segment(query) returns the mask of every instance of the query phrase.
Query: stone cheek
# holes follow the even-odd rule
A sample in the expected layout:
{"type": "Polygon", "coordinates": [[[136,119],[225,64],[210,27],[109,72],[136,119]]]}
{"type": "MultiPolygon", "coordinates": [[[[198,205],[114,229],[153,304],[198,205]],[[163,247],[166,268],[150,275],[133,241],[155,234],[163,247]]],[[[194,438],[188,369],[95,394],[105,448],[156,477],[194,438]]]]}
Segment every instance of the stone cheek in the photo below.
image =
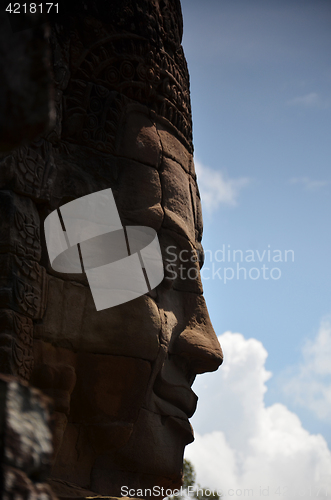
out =
{"type": "Polygon", "coordinates": [[[76,357],[76,366],[77,382],[72,396],[70,416],[70,421],[77,422],[85,422],[89,425],[109,423],[109,419],[114,421],[134,423],[138,416],[146,391],[151,372],[151,364],[144,360],[126,356],[102,355],[79,352],[76,357]]]}
{"type": "Polygon", "coordinates": [[[144,402],[151,375],[151,363],[135,357],[100,354],[94,354],[86,352],[73,352],[40,340],[34,340],[34,356],[37,364],[30,382],[54,398],[54,430],[56,462],[53,468],[53,476],[88,486],[91,467],[96,457],[124,445],[130,437],[140,410],[144,402]],[[70,409],[62,407],[65,393],[70,399],[70,409]]]}
{"type": "Polygon", "coordinates": [[[159,349],[159,338],[161,327],[161,322],[158,308],[153,299],[145,295],[133,301],[102,311],[96,313],[94,303],[87,301],[83,322],[82,334],[87,351],[91,352],[104,353],[108,352],[112,354],[134,357],[152,361],[156,359],[159,349]],[[98,349],[94,344],[98,342],[98,349]]]}
{"type": "Polygon", "coordinates": [[[111,354],[129,356],[153,361],[157,355],[159,347],[159,335],[161,324],[158,309],[154,301],[149,296],[143,296],[129,303],[120,305],[112,308],[97,312],[89,288],[74,282],[64,281],[50,276],[49,281],[49,300],[42,323],[35,325],[35,338],[40,338],[56,346],[68,348],[77,351],[92,352],[100,354],[111,354]]]}

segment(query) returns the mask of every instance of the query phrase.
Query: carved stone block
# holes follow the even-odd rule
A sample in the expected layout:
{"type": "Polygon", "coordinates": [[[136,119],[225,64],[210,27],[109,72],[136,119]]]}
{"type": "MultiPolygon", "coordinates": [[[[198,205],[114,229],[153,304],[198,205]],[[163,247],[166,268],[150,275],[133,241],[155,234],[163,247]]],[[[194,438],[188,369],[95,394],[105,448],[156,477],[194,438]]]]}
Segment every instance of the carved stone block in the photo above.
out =
{"type": "Polygon", "coordinates": [[[56,364],[57,363],[42,363],[40,359],[38,359],[36,365],[31,381],[32,385],[43,391],[43,393],[52,398],[54,410],[68,415],[70,410],[70,396],[75,386],[76,380],[76,376],[74,367],[64,362],[56,364]]]}
{"type": "Polygon", "coordinates": [[[45,269],[36,262],[31,260],[24,259],[12,254],[0,255],[0,308],[11,309],[19,313],[34,319],[41,319],[43,315],[46,304],[46,296],[47,290],[45,269]]]}
{"type": "Polygon", "coordinates": [[[11,252],[21,257],[39,261],[41,255],[40,234],[39,225],[40,227],[39,216],[33,201],[26,197],[19,196],[10,191],[0,191],[0,218],[1,222],[0,229],[0,253],[6,253],[11,252]]]}
{"type": "Polygon", "coordinates": [[[33,325],[32,320],[9,310],[0,310],[0,373],[4,373],[10,375],[14,375],[26,380],[29,380],[31,372],[33,368],[33,325]]]}
{"type": "Polygon", "coordinates": [[[192,156],[187,149],[178,138],[174,135],[174,130],[170,130],[170,129],[157,122],[156,124],[159,137],[160,137],[162,148],[164,156],[168,157],[180,163],[186,172],[192,172],[192,164],[191,160],[192,156]]]}
{"type": "Polygon", "coordinates": [[[54,454],[54,461],[63,439],[63,435],[67,425],[67,418],[70,412],[70,396],[74,388],[76,381],[75,367],[76,363],[76,353],[62,348],[57,348],[48,343],[38,340],[34,340],[33,348],[34,352],[35,365],[30,380],[30,384],[42,390],[43,393],[52,398],[53,406],[52,423],[54,454]]]}
{"type": "MultiPolygon", "coordinates": [[[[161,160],[162,149],[160,139],[156,127],[152,122],[148,115],[137,111],[130,112],[130,106],[124,119],[119,130],[117,141],[117,146],[116,153],[120,156],[133,159],[139,162],[158,168],[161,160]]],[[[147,114],[149,110],[146,108],[147,114]]]]}
{"type": "Polygon", "coordinates": [[[194,218],[195,222],[195,238],[197,243],[201,243],[203,230],[202,208],[201,205],[200,195],[196,180],[192,176],[190,179],[190,187],[194,218]]]}
{"type": "Polygon", "coordinates": [[[64,94],[63,99],[63,112],[62,133],[66,138],[72,142],[85,144],[90,147],[99,151],[103,152],[114,153],[116,131],[118,127],[119,118],[123,108],[128,101],[117,92],[109,90],[103,86],[81,80],[72,80],[64,94]]]}
{"type": "Polygon", "coordinates": [[[180,231],[183,236],[189,237],[191,242],[195,242],[195,227],[190,187],[190,176],[184,170],[181,165],[177,162],[168,158],[163,158],[162,170],[160,171],[163,197],[162,204],[165,212],[164,227],[171,229],[175,231],[180,231]]]}
{"type": "Polygon", "coordinates": [[[119,172],[118,177],[117,188],[114,193],[117,206],[124,223],[130,224],[130,223],[149,226],[157,230],[160,228],[163,220],[163,211],[161,206],[162,196],[161,184],[158,172],[153,168],[149,166],[141,164],[132,160],[119,159],[117,162],[119,172]]]}
{"type": "Polygon", "coordinates": [[[168,288],[172,288],[176,290],[202,294],[203,290],[200,273],[199,255],[195,247],[185,238],[173,231],[162,229],[159,234],[160,245],[163,250],[163,258],[165,273],[165,279],[163,284],[168,288]]]}
{"type": "Polygon", "coordinates": [[[48,200],[50,197],[50,191],[54,181],[53,176],[55,169],[51,143],[41,138],[39,141],[31,144],[21,146],[0,161],[0,188],[9,189],[37,200],[48,200]]]}

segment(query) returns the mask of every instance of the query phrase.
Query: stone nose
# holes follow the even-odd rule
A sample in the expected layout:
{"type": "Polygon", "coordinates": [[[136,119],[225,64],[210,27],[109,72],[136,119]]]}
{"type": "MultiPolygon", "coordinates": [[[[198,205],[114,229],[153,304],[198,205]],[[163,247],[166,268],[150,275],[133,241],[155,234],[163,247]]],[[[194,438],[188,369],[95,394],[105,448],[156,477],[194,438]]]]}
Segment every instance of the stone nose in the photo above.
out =
{"type": "Polygon", "coordinates": [[[173,341],[169,347],[169,353],[184,358],[190,366],[191,370],[198,374],[215,371],[223,363],[223,353],[210,320],[206,304],[202,295],[190,294],[190,307],[192,311],[189,322],[177,338],[173,341]]]}

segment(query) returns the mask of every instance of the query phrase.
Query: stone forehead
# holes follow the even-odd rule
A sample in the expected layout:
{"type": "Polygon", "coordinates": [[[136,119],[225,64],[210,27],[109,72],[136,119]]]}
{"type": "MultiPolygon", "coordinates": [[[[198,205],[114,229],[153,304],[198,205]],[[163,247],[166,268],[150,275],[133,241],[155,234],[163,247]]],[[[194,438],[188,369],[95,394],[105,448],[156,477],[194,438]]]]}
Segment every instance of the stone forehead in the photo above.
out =
{"type": "Polygon", "coordinates": [[[113,190],[116,202],[123,224],[144,224],[158,231],[163,227],[188,238],[195,247],[201,242],[202,228],[201,205],[192,156],[175,134],[174,129],[154,116],[153,120],[144,112],[144,108],[131,110],[129,106],[123,113],[121,124],[115,132],[115,153],[107,153],[68,142],[61,148],[54,160],[57,165],[57,175],[52,186],[54,205],[109,187],[113,190]],[[68,170],[72,174],[68,178],[68,170]]]}

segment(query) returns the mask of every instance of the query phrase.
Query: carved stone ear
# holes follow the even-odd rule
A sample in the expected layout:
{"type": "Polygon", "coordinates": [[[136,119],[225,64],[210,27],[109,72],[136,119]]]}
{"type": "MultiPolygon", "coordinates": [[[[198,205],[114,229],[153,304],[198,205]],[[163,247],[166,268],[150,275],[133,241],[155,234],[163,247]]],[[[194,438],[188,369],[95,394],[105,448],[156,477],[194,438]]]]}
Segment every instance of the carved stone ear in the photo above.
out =
{"type": "Polygon", "coordinates": [[[39,265],[41,250],[39,227],[39,216],[35,205],[31,199],[14,193],[9,190],[1,190],[0,195],[0,218],[1,222],[0,235],[0,372],[15,375],[25,380],[29,379],[33,365],[32,345],[33,341],[33,320],[38,320],[42,318],[46,307],[47,285],[45,269],[39,265]]]}
{"type": "Polygon", "coordinates": [[[29,380],[33,367],[34,362],[33,353],[33,323],[31,319],[9,310],[3,309],[0,312],[0,373],[16,376],[24,380],[29,380]]]}

